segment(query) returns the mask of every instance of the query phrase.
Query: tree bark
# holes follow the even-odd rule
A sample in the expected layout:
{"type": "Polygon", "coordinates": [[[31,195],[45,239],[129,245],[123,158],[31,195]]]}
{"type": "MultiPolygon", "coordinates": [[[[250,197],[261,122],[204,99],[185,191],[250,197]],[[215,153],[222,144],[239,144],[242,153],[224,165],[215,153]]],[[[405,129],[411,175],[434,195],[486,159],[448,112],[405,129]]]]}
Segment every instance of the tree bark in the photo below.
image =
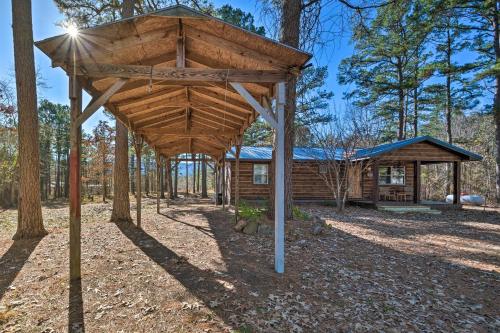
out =
{"type": "Polygon", "coordinates": [[[403,87],[404,83],[403,72],[402,64],[400,59],[398,59],[398,63],[397,67],[398,73],[398,80],[399,84],[398,91],[398,107],[399,111],[398,120],[399,121],[398,126],[398,140],[404,140],[406,122],[405,115],[405,95],[403,87]]]}
{"type": "MultiPolygon", "coordinates": [[[[295,76],[291,75],[286,83],[285,123],[285,178],[285,219],[292,218],[293,199],[292,184],[293,150],[295,138],[294,124],[296,107],[296,88],[297,80],[295,76]]],[[[297,48],[299,47],[300,29],[300,22],[302,7],[302,1],[298,0],[284,0],[282,4],[282,17],[280,31],[280,41],[285,44],[297,48]]],[[[274,209],[274,187],[271,187],[270,208],[269,212],[273,215],[274,209]]],[[[275,158],[273,153],[273,160],[275,158]]]]}
{"type": "Polygon", "coordinates": [[[12,18],[15,66],[17,97],[18,115],[19,119],[18,130],[19,158],[18,162],[19,168],[18,224],[17,229],[13,239],[22,239],[38,237],[48,234],[44,228],[41,208],[39,167],[39,139],[35,72],[34,59],[31,5],[31,0],[12,0],[12,18]]]}
{"type": "MultiPolygon", "coordinates": [[[[114,174],[114,191],[113,208],[111,217],[111,221],[117,222],[121,221],[126,222],[131,222],[129,194],[129,190],[128,149],[128,128],[118,120],[116,120],[115,156],[114,174]]],[[[130,17],[133,16],[133,11],[134,0],[124,0],[122,6],[122,18],[130,17]]]]}
{"type": "MultiPolygon", "coordinates": [[[[496,127],[495,129],[496,139],[496,199],[497,203],[500,203],[500,76],[498,70],[495,78],[496,84],[494,100],[494,115],[496,127]]],[[[498,1],[495,1],[494,6],[495,6],[494,11],[493,23],[494,33],[494,44],[496,63],[497,65],[500,61],[500,36],[498,24],[498,1]]]]}

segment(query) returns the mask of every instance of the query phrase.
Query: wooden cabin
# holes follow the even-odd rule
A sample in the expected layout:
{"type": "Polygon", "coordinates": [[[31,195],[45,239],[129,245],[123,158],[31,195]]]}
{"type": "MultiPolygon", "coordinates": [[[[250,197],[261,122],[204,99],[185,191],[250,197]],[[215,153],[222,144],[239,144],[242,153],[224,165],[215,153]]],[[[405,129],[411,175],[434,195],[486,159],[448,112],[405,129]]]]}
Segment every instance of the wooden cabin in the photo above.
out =
{"type": "MultiPolygon", "coordinates": [[[[380,201],[409,202],[420,203],[420,173],[421,165],[441,163],[454,163],[454,200],[457,205],[460,201],[460,171],[462,162],[482,160],[481,156],[429,136],[419,137],[357,150],[353,159],[357,162],[349,175],[349,184],[348,201],[379,202],[380,201]]],[[[312,201],[333,201],[333,196],[320,173],[328,173],[326,164],[328,159],[323,156],[329,155],[321,148],[309,148],[299,147],[294,149],[294,160],[292,174],[293,197],[297,202],[312,201]]],[[[268,200],[270,194],[272,147],[254,147],[242,146],[240,156],[239,192],[241,200],[268,200]]],[[[227,198],[233,202],[235,194],[235,153],[226,155],[227,165],[227,198]]],[[[342,164],[342,153],[338,153],[338,161],[342,164]]]]}

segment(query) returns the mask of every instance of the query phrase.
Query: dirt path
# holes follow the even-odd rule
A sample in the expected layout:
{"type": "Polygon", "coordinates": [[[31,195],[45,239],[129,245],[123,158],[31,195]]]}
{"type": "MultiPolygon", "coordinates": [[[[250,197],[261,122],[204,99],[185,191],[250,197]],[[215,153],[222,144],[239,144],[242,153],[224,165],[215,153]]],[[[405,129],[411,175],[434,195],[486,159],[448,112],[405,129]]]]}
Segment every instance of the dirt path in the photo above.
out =
{"type": "Polygon", "coordinates": [[[15,212],[7,211],[0,214],[0,332],[64,332],[69,328],[89,332],[309,332],[420,331],[491,332],[500,330],[498,302],[500,291],[500,219],[497,212],[450,212],[438,217],[403,216],[351,208],[346,215],[338,215],[324,207],[305,207],[310,213],[323,216],[331,226],[320,236],[311,235],[311,222],[292,222],[287,242],[287,274],[279,276],[273,272],[273,237],[258,235],[248,236],[231,230],[231,215],[205,202],[181,203],[167,210],[163,203],[162,215],[156,214],[155,200],[144,200],[143,231],[130,226],[109,223],[111,204],[90,204],[83,207],[84,221],[82,229],[82,282],[68,287],[68,249],[67,210],[62,204],[43,209],[50,234],[41,240],[21,243],[9,240],[14,230],[15,212]]]}

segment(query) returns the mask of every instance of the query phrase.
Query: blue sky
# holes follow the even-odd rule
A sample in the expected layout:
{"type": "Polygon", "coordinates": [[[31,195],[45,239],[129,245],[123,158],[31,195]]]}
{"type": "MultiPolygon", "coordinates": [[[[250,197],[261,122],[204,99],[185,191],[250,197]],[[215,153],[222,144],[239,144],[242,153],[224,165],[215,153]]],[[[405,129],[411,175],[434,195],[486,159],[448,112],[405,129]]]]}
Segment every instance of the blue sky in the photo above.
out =
{"type": "MultiPolygon", "coordinates": [[[[42,52],[35,48],[35,60],[36,66],[48,87],[38,90],[38,96],[48,99],[56,103],[69,104],[67,93],[67,75],[59,68],[52,68],[49,59],[42,52]]],[[[64,20],[52,0],[32,0],[33,30],[35,42],[65,32],[56,24],[64,20]]],[[[11,0],[1,0],[0,5],[0,40],[2,47],[0,62],[0,79],[13,79],[14,63],[12,33],[11,0]]],[[[329,77],[327,81],[327,89],[335,93],[334,104],[341,104],[342,89],[336,82],[336,73],[338,65],[341,59],[348,56],[352,53],[352,48],[348,43],[348,38],[340,39],[324,52],[321,59],[316,58],[312,60],[315,65],[329,65],[329,77]]],[[[258,25],[264,25],[259,16],[255,1],[242,0],[232,1],[223,1],[215,0],[214,3],[218,6],[228,3],[245,11],[254,13],[258,25]]],[[[95,126],[100,119],[107,118],[99,111],[84,124],[84,130],[88,132],[95,126]]],[[[84,106],[89,100],[89,96],[84,96],[84,106]]]]}

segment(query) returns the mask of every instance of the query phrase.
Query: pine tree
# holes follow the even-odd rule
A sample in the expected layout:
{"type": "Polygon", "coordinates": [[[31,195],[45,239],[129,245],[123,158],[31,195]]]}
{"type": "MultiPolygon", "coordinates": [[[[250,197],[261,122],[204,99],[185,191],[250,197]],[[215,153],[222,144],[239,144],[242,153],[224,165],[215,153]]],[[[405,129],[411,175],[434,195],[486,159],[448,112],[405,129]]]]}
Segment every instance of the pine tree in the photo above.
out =
{"type": "Polygon", "coordinates": [[[39,237],[47,234],[43,224],[41,205],[39,168],[39,127],[37,113],[37,102],[33,44],[31,0],[12,0],[12,19],[17,97],[18,121],[19,165],[19,188],[18,211],[18,224],[14,239],[19,239],[39,237]]]}

